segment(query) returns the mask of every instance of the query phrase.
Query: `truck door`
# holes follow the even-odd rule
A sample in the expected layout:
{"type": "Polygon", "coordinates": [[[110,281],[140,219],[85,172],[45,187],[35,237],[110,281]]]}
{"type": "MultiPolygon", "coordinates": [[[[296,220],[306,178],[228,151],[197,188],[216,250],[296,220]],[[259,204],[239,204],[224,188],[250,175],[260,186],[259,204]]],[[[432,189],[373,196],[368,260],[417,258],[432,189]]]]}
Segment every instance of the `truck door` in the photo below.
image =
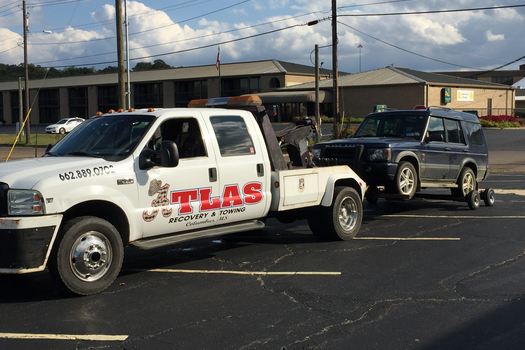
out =
{"type": "Polygon", "coordinates": [[[222,191],[221,195],[222,199],[220,214],[220,220],[226,222],[233,222],[257,219],[265,215],[269,204],[268,185],[265,180],[271,177],[268,161],[263,154],[264,144],[255,129],[258,127],[250,115],[237,115],[233,113],[229,115],[218,115],[209,117],[212,131],[215,136],[214,141],[218,151],[216,155],[217,159],[219,179],[222,191]]]}
{"type": "Polygon", "coordinates": [[[209,143],[209,137],[203,138],[203,133],[206,129],[200,115],[195,117],[178,117],[165,120],[157,129],[146,146],[154,150],[158,150],[163,140],[170,140],[176,143],[179,151],[180,159],[179,164],[173,168],[156,167],[146,170],[139,169],[137,161],[136,167],[139,192],[139,210],[137,214],[142,225],[143,236],[145,237],[200,229],[215,224],[208,209],[209,202],[219,195],[219,182],[215,173],[212,169],[217,169],[216,160],[213,148],[209,143]]]}

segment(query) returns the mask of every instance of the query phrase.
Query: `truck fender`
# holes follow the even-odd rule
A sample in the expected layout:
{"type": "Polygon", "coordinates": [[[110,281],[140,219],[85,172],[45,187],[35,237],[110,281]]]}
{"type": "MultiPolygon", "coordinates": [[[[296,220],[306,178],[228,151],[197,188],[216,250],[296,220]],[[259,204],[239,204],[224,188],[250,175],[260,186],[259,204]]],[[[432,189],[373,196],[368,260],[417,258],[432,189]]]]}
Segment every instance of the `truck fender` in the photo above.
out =
{"type": "Polygon", "coordinates": [[[332,204],[335,188],[338,181],[343,180],[341,185],[345,185],[353,187],[357,187],[358,192],[362,200],[366,191],[366,185],[357,175],[354,177],[349,174],[332,174],[327,180],[325,192],[321,201],[321,206],[330,207],[332,204]]]}

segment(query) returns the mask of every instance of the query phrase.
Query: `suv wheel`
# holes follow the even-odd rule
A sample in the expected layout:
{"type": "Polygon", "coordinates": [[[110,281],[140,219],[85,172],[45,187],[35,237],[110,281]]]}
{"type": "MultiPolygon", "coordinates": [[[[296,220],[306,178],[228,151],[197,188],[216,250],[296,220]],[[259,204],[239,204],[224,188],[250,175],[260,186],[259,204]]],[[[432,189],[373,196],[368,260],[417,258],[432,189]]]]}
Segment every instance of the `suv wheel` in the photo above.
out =
{"type": "Polygon", "coordinates": [[[414,196],[417,189],[418,180],[418,176],[416,171],[414,167],[411,163],[406,161],[403,161],[399,163],[394,185],[397,192],[399,194],[406,196],[410,199],[414,196]]]}
{"type": "Polygon", "coordinates": [[[476,177],[472,169],[468,167],[464,167],[457,181],[457,188],[452,188],[452,195],[459,197],[465,200],[471,191],[477,190],[477,184],[476,177]]]}

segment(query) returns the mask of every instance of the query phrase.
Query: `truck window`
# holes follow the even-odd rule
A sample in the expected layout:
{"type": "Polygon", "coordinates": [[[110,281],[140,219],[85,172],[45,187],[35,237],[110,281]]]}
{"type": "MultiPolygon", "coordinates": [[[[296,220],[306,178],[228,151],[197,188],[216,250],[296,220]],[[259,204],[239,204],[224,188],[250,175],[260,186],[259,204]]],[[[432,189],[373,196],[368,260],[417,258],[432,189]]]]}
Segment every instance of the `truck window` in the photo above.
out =
{"type": "Polygon", "coordinates": [[[221,155],[222,157],[245,155],[251,155],[255,154],[255,149],[253,145],[253,142],[243,119],[239,116],[222,116],[218,117],[209,117],[214,130],[218,143],[221,155]]]}
{"type": "Polygon", "coordinates": [[[178,148],[180,158],[184,158],[203,157],[207,155],[198,121],[194,118],[175,118],[163,122],[155,132],[148,144],[148,147],[155,150],[159,150],[162,142],[167,140],[175,142],[178,148]]]}

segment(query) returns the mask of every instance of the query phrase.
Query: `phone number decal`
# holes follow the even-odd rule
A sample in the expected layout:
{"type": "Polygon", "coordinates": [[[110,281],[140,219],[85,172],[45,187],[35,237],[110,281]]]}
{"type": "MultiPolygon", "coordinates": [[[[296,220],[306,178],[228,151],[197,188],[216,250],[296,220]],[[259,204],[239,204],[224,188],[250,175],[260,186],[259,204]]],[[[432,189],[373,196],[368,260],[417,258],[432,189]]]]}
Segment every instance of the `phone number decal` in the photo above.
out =
{"type": "Polygon", "coordinates": [[[104,166],[100,166],[91,168],[81,169],[73,171],[68,171],[64,173],[60,173],[58,176],[61,181],[66,181],[79,179],[107,175],[114,174],[113,165],[106,165],[104,166]]]}

